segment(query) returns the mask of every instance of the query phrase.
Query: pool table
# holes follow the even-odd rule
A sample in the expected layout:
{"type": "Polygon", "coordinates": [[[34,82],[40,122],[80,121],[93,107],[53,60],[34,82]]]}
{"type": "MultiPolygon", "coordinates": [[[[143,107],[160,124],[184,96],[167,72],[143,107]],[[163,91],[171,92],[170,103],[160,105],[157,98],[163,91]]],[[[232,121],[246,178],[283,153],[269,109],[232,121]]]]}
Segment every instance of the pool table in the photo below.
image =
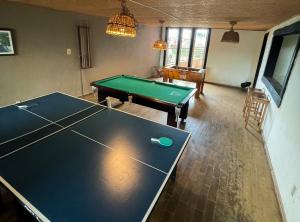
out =
{"type": "Polygon", "coordinates": [[[167,112],[167,124],[171,126],[177,127],[179,117],[183,121],[187,118],[189,102],[189,99],[195,94],[196,90],[195,88],[186,87],[145,79],[127,75],[119,75],[92,82],[91,86],[98,88],[98,101],[110,106],[110,101],[106,98],[113,97],[118,99],[122,102],[128,101],[159,110],[167,112]]]}

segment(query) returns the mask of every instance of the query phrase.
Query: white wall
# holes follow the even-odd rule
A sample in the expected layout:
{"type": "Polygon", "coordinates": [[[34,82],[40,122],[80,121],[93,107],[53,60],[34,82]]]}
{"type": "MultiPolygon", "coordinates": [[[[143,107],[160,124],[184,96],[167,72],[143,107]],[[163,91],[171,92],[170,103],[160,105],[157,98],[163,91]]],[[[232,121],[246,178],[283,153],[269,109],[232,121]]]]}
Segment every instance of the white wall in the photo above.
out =
{"type": "Polygon", "coordinates": [[[14,56],[0,56],[0,106],[55,91],[62,91],[77,96],[81,95],[80,72],[80,66],[77,34],[77,30],[76,26],[80,24],[84,21],[88,23],[91,29],[91,42],[93,54],[94,68],[83,71],[84,93],[85,94],[90,92],[90,82],[99,79],[118,74],[131,74],[146,77],[150,76],[152,66],[158,65],[159,61],[159,52],[152,49],[153,42],[159,38],[159,28],[140,25],[138,31],[136,38],[132,38],[112,37],[105,34],[107,18],[82,15],[77,13],[65,12],[15,3],[0,1],[0,27],[14,29],[18,54],[14,56]],[[72,48],[72,55],[66,56],[66,48],[72,48]]]}
{"type": "Polygon", "coordinates": [[[240,36],[240,40],[239,44],[225,43],[220,41],[223,35],[226,30],[218,29],[212,29],[211,38],[207,61],[207,70],[206,81],[222,84],[234,86],[240,86],[241,82],[249,81],[253,82],[263,38],[264,32],[260,31],[246,31],[238,30],[240,36]]]}
{"type": "MultiPolygon", "coordinates": [[[[300,53],[298,53],[293,69],[291,73],[287,88],[284,95],[281,106],[278,108],[269,94],[271,101],[268,111],[266,120],[263,129],[263,134],[265,141],[266,148],[268,152],[274,172],[283,206],[287,221],[292,222],[300,222],[300,119],[299,115],[300,107],[300,53]],[[296,186],[296,191],[292,197],[292,191],[296,186]]],[[[279,25],[271,29],[268,40],[259,75],[257,87],[266,89],[266,92],[268,92],[261,80],[261,78],[264,72],[270,48],[273,35],[273,31],[277,29],[293,23],[300,20],[300,15],[279,25]]]]}

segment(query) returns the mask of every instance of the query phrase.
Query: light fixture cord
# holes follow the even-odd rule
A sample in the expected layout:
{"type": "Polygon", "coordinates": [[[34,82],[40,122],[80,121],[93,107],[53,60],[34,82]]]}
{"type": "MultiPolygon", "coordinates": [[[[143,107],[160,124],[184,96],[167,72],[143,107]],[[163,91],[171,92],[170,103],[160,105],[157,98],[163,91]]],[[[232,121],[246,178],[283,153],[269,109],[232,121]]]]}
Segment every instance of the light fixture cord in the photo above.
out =
{"type": "Polygon", "coordinates": [[[179,18],[172,15],[164,11],[157,8],[153,7],[152,6],[141,3],[135,0],[127,0],[133,3],[144,7],[149,8],[153,10],[157,11],[170,17],[176,20],[179,20],[179,18]]]}
{"type": "Polygon", "coordinates": [[[236,21],[232,21],[230,22],[231,26],[231,29],[229,30],[233,31],[233,26],[237,24],[237,22],[236,21]]]}
{"type": "Polygon", "coordinates": [[[133,19],[135,23],[135,27],[137,24],[137,22],[134,16],[129,10],[126,4],[126,0],[121,0],[121,9],[122,7],[121,12],[121,14],[126,15],[132,18],[133,18],[133,19]]]}
{"type": "Polygon", "coordinates": [[[121,13],[126,15],[130,15],[130,12],[128,8],[127,9],[126,1],[125,0],[121,0],[121,6],[122,8],[121,13]]]}
{"type": "Polygon", "coordinates": [[[162,20],[158,21],[161,23],[160,34],[160,40],[163,41],[163,25],[164,21],[162,20]]]}

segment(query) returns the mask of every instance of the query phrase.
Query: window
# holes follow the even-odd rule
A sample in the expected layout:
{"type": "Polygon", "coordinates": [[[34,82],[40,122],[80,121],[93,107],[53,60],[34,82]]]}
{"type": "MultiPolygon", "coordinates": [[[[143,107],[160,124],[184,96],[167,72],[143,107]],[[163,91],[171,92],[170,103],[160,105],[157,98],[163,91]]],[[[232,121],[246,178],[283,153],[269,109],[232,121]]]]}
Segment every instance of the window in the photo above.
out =
{"type": "Polygon", "coordinates": [[[262,80],[268,89],[278,107],[280,106],[288,81],[295,59],[299,50],[300,40],[300,21],[291,25],[275,31],[269,55],[264,74],[262,80]]]}
{"type": "Polygon", "coordinates": [[[204,64],[205,55],[207,43],[208,31],[207,29],[197,29],[195,34],[195,38],[192,57],[192,62],[191,64],[192,68],[202,68],[204,64]]]}
{"type": "Polygon", "coordinates": [[[165,65],[168,66],[172,65],[176,65],[176,61],[178,48],[179,30],[178,28],[169,28],[167,34],[168,50],[167,48],[166,54],[165,65]]]}
{"type": "Polygon", "coordinates": [[[167,28],[166,35],[166,40],[168,43],[168,48],[164,54],[164,66],[173,66],[188,67],[200,69],[201,68],[205,68],[206,64],[206,57],[208,50],[210,31],[210,29],[190,28],[167,28]]]}
{"type": "Polygon", "coordinates": [[[185,28],[183,29],[182,30],[181,41],[180,48],[178,64],[178,66],[187,67],[188,67],[189,60],[189,56],[191,45],[192,29],[189,29],[185,28]]]}

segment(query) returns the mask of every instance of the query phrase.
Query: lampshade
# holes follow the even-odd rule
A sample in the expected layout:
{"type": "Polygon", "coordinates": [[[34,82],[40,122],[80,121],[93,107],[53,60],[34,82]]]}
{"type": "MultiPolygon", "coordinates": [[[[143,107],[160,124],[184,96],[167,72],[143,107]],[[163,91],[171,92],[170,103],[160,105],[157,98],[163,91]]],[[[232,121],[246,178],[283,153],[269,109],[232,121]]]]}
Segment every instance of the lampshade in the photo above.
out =
{"type": "Polygon", "coordinates": [[[233,28],[234,25],[237,24],[236,22],[232,21],[231,23],[230,21],[231,27],[230,31],[226,31],[223,35],[221,41],[222,42],[238,43],[239,43],[239,33],[234,31],[233,28]]]}
{"type": "Polygon", "coordinates": [[[130,13],[128,8],[127,8],[125,0],[122,0],[121,3],[122,9],[121,13],[118,14],[110,17],[110,18],[107,25],[106,33],[110,35],[114,35],[128,37],[135,37],[136,35],[136,21],[133,15],[130,13]]]}
{"type": "Polygon", "coordinates": [[[157,40],[157,42],[156,40],[153,46],[154,49],[165,50],[167,49],[167,43],[165,41],[161,40],[157,40]]]}
{"type": "Polygon", "coordinates": [[[167,42],[163,41],[162,39],[163,25],[164,21],[162,20],[158,21],[161,23],[160,35],[160,39],[155,41],[154,45],[153,43],[153,47],[154,49],[163,50],[167,50],[167,42]]]}

